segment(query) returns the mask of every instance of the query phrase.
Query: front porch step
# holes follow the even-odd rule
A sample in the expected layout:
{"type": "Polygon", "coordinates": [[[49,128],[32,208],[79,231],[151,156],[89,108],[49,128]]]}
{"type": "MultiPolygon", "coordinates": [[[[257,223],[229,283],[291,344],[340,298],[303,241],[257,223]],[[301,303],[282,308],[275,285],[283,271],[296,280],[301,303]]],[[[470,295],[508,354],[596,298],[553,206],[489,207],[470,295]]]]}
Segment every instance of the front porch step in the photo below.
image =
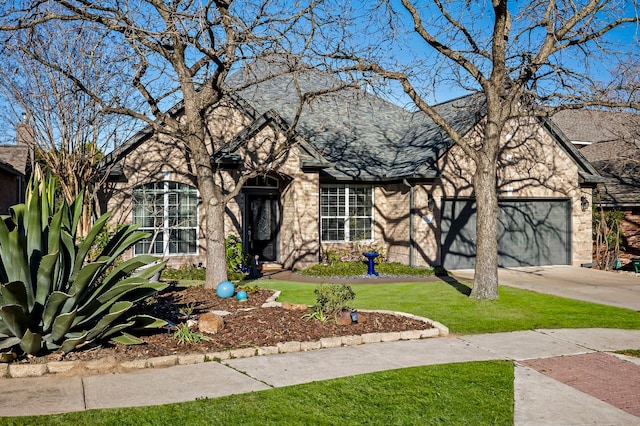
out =
{"type": "Polygon", "coordinates": [[[263,273],[267,272],[271,273],[272,272],[276,272],[284,270],[284,268],[283,264],[276,262],[264,262],[259,264],[260,268],[263,273]]]}

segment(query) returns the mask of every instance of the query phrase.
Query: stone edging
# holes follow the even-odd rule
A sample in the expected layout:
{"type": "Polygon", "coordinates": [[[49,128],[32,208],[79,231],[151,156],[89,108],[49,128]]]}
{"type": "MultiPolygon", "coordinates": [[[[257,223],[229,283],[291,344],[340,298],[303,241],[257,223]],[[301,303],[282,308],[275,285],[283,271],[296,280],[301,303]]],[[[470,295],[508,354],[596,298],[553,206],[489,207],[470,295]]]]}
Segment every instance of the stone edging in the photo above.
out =
{"type": "MultiPolygon", "coordinates": [[[[303,342],[294,341],[279,343],[275,346],[269,346],[233,349],[205,354],[172,355],[152,358],[127,361],[116,361],[114,357],[110,357],[89,361],[54,361],[41,364],[0,364],[0,378],[18,378],[35,377],[47,375],[84,375],[101,374],[107,372],[124,372],[148,368],[160,368],[232,359],[283,353],[289,353],[345,346],[355,346],[368,343],[387,342],[402,340],[414,340],[444,336],[450,334],[448,328],[439,322],[407,313],[381,310],[358,310],[362,312],[377,312],[402,316],[429,323],[433,328],[397,332],[379,333],[323,338],[317,341],[303,342]]],[[[277,291],[261,307],[282,307],[281,303],[276,301],[281,292],[277,291]]]]}

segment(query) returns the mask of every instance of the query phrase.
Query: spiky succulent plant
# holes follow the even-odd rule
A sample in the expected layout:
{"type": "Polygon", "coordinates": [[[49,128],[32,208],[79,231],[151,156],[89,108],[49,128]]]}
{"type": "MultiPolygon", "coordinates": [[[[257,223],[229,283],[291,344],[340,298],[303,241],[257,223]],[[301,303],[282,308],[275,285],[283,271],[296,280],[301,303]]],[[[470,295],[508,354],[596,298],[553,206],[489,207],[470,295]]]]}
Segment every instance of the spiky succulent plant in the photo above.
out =
{"type": "Polygon", "coordinates": [[[116,232],[93,261],[89,260],[88,254],[95,240],[107,223],[109,213],[100,217],[84,240],[80,241],[77,235],[78,223],[82,208],[82,196],[78,197],[72,205],[55,199],[55,182],[50,178],[45,181],[32,180],[27,187],[25,203],[12,206],[10,216],[0,221],[0,353],[32,353],[57,351],[66,353],[96,340],[110,339],[123,343],[141,343],[140,339],[126,332],[132,329],[162,327],[166,322],[147,315],[126,315],[136,303],[165,288],[167,284],[148,280],[165,265],[161,263],[144,268],[158,259],[151,256],[137,256],[122,262],[117,261],[126,250],[149,235],[128,225],[116,232]]]}

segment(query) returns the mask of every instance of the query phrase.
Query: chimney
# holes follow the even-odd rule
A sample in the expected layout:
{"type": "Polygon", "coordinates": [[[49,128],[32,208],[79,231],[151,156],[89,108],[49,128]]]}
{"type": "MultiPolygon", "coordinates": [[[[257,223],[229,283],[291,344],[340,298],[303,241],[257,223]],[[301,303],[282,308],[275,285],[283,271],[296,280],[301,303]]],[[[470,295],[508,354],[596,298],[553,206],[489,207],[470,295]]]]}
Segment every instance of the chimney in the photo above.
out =
{"type": "Polygon", "coordinates": [[[16,126],[16,145],[21,146],[19,145],[33,146],[34,140],[34,132],[33,127],[27,124],[26,116],[28,115],[24,114],[22,115],[23,121],[16,126]]]}

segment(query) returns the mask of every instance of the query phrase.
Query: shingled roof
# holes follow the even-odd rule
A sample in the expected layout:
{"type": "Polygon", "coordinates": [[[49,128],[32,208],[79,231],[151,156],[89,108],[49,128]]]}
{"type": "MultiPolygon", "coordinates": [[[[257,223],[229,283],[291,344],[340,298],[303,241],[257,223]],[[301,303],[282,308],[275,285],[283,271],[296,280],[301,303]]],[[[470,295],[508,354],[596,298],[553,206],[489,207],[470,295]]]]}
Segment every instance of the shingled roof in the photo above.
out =
{"type": "Polygon", "coordinates": [[[628,114],[609,111],[584,109],[582,110],[562,110],[555,114],[552,119],[562,130],[571,141],[576,144],[585,144],[622,140],[630,140],[637,136],[637,132],[628,124],[634,121],[637,123],[638,117],[632,114],[628,114]]]}
{"type": "Polygon", "coordinates": [[[604,207],[635,207],[640,206],[640,143],[621,140],[601,142],[584,147],[580,150],[600,172],[605,179],[604,189],[599,191],[600,201],[604,207]]]}
{"type": "MultiPolygon", "coordinates": [[[[453,144],[447,134],[422,112],[411,112],[363,90],[348,87],[318,96],[303,108],[296,131],[334,165],[323,170],[323,177],[339,180],[376,181],[395,180],[403,178],[433,178],[439,173],[434,167],[435,162],[453,144]]],[[[277,76],[242,90],[238,94],[260,113],[273,109],[288,123],[293,123],[299,102],[298,92],[291,75],[286,74],[277,76]]],[[[484,99],[477,93],[442,104],[435,107],[462,134],[467,132],[484,116],[484,99]]],[[[295,77],[301,93],[323,93],[339,87],[342,83],[326,73],[311,69],[295,77]]]]}
{"type": "MultiPolygon", "coordinates": [[[[344,83],[327,73],[311,68],[292,75],[281,62],[263,62],[239,71],[230,77],[228,84],[238,90],[229,95],[229,99],[254,121],[232,141],[212,156],[212,161],[230,165],[237,160],[240,145],[267,124],[286,130],[293,121],[300,102],[299,93],[322,93],[304,104],[296,129],[301,149],[301,166],[320,168],[323,179],[341,181],[397,181],[403,179],[430,179],[438,176],[437,161],[453,144],[449,136],[422,111],[409,111],[367,91],[351,87],[343,87],[344,83]]],[[[467,134],[482,118],[486,112],[484,95],[478,92],[440,104],[433,107],[461,134],[467,134]]],[[[544,123],[547,129],[572,156],[582,171],[581,177],[589,182],[597,173],[571,145],[561,132],[544,123]]],[[[148,126],[131,140],[106,157],[103,164],[115,162],[153,134],[148,126]]],[[[179,103],[171,110],[179,115],[182,107],[179,103]]]]}
{"type": "Polygon", "coordinates": [[[640,139],[638,135],[640,128],[640,116],[635,114],[596,110],[563,110],[551,118],[563,132],[578,146],[585,145],[579,150],[604,177],[604,185],[598,189],[598,200],[604,207],[631,207],[640,206],[640,139]]]}

